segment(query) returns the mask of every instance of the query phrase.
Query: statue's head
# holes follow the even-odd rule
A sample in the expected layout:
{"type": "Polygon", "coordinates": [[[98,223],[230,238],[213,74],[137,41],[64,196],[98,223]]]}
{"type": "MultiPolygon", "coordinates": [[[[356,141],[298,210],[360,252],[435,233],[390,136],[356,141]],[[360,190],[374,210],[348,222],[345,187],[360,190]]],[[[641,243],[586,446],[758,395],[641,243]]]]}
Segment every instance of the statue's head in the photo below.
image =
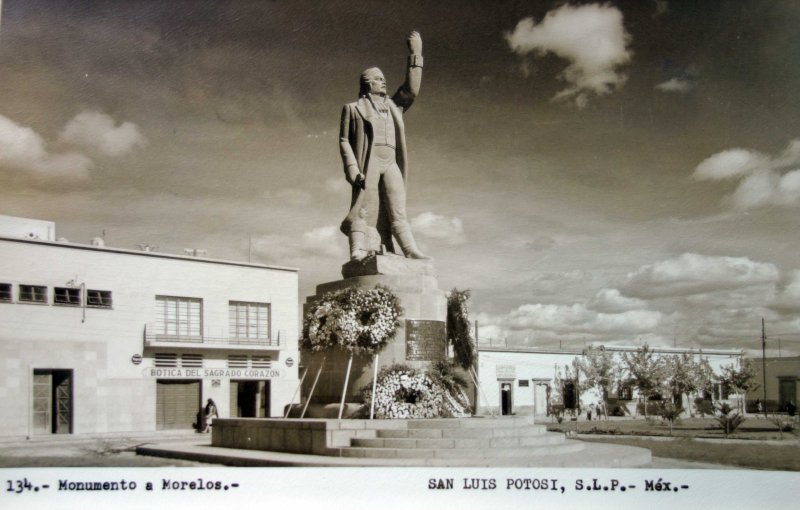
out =
{"type": "Polygon", "coordinates": [[[385,78],[381,70],[377,66],[366,70],[361,74],[359,96],[363,96],[369,93],[386,95],[386,83],[385,78]]]}

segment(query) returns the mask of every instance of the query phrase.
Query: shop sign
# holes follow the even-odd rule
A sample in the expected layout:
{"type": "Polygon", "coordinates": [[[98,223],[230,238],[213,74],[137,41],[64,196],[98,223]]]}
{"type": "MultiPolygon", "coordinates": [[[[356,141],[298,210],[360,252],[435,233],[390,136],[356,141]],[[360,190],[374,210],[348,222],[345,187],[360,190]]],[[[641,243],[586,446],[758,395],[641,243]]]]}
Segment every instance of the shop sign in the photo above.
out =
{"type": "Polygon", "coordinates": [[[516,365],[496,365],[496,377],[498,380],[511,379],[516,379],[516,365]]]}
{"type": "Polygon", "coordinates": [[[241,379],[266,379],[281,378],[280,370],[276,369],[232,368],[186,368],[164,367],[152,367],[143,370],[143,375],[147,377],[164,378],[185,378],[189,379],[206,378],[241,379]]]}

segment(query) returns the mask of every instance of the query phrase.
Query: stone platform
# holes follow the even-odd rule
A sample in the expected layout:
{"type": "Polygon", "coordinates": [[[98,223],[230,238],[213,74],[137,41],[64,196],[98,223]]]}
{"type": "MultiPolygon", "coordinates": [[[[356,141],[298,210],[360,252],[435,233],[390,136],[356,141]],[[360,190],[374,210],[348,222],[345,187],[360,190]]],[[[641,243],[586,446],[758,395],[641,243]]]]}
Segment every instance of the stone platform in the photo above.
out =
{"type": "Polygon", "coordinates": [[[543,425],[533,424],[529,416],[494,418],[435,419],[429,420],[345,420],[223,419],[215,420],[211,446],[140,447],[139,453],[237,465],[332,466],[490,466],[497,467],[530,466],[576,467],[641,467],[650,464],[651,456],[648,449],[621,446],[592,444],[566,439],[562,433],[547,432],[543,425]]]}

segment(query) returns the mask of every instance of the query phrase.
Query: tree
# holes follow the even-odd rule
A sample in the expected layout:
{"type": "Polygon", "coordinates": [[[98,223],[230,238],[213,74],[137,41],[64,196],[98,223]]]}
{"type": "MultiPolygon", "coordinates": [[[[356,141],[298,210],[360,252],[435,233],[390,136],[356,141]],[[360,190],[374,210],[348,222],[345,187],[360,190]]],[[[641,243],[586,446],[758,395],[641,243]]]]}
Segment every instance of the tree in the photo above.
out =
{"type": "Polygon", "coordinates": [[[474,342],[470,334],[467,302],[470,296],[470,290],[460,291],[454,288],[449,294],[447,298],[447,336],[449,341],[453,347],[455,363],[464,369],[469,370],[475,362],[475,349],[474,342]]]}
{"type": "Polygon", "coordinates": [[[759,386],[755,381],[755,372],[751,362],[745,361],[738,364],[739,365],[732,364],[721,367],[722,372],[719,378],[720,382],[725,386],[732,388],[737,395],[738,405],[738,411],[743,412],[744,395],[749,391],[757,389],[759,386]]]}
{"type": "Polygon", "coordinates": [[[582,357],[576,361],[579,372],[583,377],[581,384],[581,391],[586,390],[597,389],[601,397],[602,408],[605,416],[608,417],[608,411],[606,403],[606,398],[616,384],[619,379],[619,368],[611,353],[605,350],[602,345],[598,348],[591,348],[584,350],[582,357]]]}
{"type": "Polygon", "coordinates": [[[664,377],[663,382],[664,388],[672,397],[672,402],[683,408],[683,402],[679,400],[682,395],[704,391],[709,389],[714,380],[713,372],[706,358],[695,360],[693,356],[687,353],[683,353],[663,358],[664,377]]]}
{"type": "Polygon", "coordinates": [[[627,352],[623,354],[623,361],[629,382],[637,388],[639,397],[644,399],[644,416],[647,417],[647,402],[649,398],[658,394],[661,388],[659,382],[662,380],[664,371],[662,361],[646,344],[632,353],[627,352]]]}
{"type": "Polygon", "coordinates": [[[703,416],[707,412],[712,413],[711,403],[705,404],[703,398],[703,392],[712,392],[714,384],[717,378],[713,371],[707,358],[701,358],[692,366],[692,377],[694,381],[695,390],[698,394],[699,398],[695,399],[695,411],[699,411],[703,416]],[[710,406],[707,408],[703,407],[706,405],[710,406]]]}

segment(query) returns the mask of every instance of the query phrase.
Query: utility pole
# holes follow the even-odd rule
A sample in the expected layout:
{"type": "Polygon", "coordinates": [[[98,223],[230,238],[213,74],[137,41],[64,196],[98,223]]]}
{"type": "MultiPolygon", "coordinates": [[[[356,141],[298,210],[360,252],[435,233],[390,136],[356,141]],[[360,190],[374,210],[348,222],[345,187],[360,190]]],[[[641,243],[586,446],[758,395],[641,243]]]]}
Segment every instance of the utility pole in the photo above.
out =
{"type": "Polygon", "coordinates": [[[764,415],[767,419],[767,401],[766,378],[766,366],[765,355],[766,345],[765,324],[763,316],[762,319],[762,362],[763,396],[764,400],[763,403],[764,415]]]}

